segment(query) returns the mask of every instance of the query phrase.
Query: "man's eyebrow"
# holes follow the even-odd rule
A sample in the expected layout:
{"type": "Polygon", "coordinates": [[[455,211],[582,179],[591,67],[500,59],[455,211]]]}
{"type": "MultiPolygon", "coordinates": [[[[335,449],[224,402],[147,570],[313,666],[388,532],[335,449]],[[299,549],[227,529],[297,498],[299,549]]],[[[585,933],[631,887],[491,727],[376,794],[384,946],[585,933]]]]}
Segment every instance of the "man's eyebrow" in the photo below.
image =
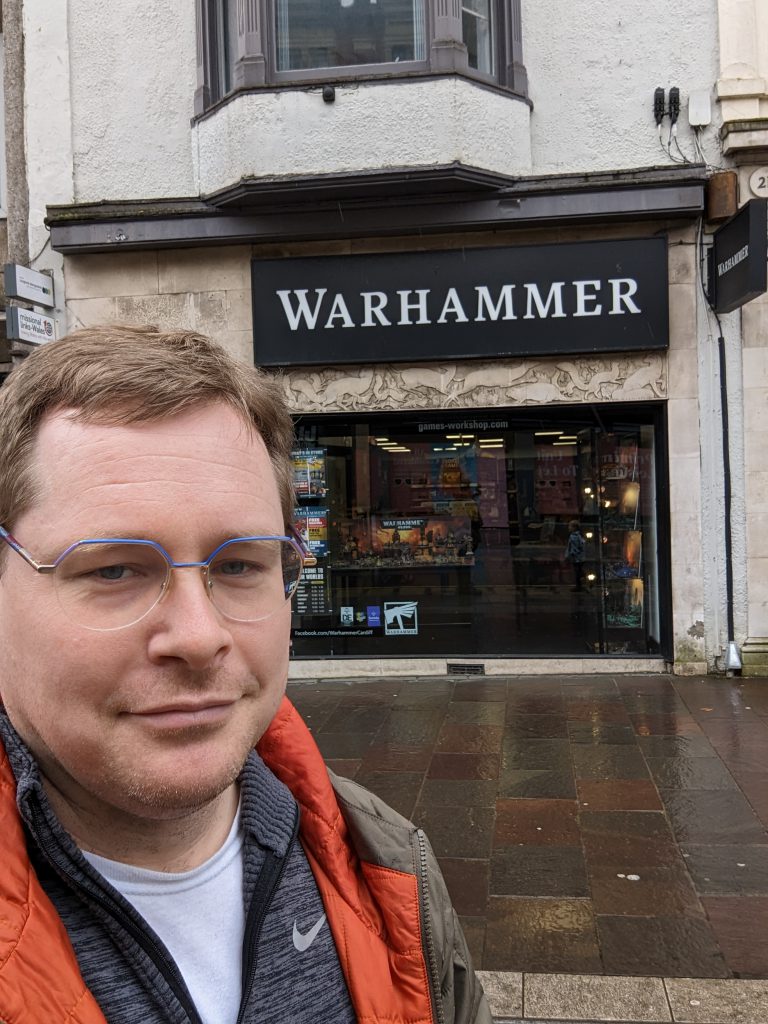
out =
{"type": "MultiPolygon", "coordinates": [[[[151,541],[157,543],[161,543],[156,536],[142,531],[133,531],[117,533],[111,530],[98,529],[73,539],[71,543],[84,540],[106,540],[113,539],[151,541]]],[[[249,528],[250,529],[219,531],[211,536],[211,549],[227,541],[243,537],[263,537],[286,536],[286,527],[277,532],[265,529],[249,528]]]]}

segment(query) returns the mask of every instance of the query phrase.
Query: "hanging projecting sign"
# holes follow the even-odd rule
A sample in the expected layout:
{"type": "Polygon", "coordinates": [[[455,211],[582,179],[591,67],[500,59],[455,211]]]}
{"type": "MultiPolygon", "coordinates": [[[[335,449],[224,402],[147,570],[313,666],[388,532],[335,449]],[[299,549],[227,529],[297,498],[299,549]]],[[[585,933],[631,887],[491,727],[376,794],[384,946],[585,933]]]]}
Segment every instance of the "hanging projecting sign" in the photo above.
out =
{"type": "Polygon", "coordinates": [[[55,304],[54,300],[53,281],[50,276],[31,269],[18,264],[6,263],[4,269],[4,287],[6,296],[10,298],[16,298],[49,308],[53,308],[55,304]]]}
{"type": "Polygon", "coordinates": [[[6,334],[9,339],[33,342],[43,342],[53,340],[55,336],[55,321],[51,318],[42,314],[19,307],[6,307],[6,334]]]}
{"type": "Polygon", "coordinates": [[[717,313],[726,313],[736,309],[768,290],[768,200],[757,198],[748,201],[735,216],[725,223],[715,232],[709,260],[709,298],[717,313]]]}
{"type": "Polygon", "coordinates": [[[404,361],[665,349],[668,345],[667,247],[665,238],[533,246],[252,261],[252,281],[255,362],[267,366],[404,361]]]}

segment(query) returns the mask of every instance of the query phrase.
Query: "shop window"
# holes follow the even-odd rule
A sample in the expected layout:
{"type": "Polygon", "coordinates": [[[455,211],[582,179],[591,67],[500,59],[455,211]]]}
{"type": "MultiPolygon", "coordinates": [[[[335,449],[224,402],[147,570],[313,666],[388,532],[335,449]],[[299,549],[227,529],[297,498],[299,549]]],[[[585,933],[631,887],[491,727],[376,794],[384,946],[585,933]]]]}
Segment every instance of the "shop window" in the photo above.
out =
{"type": "Polygon", "coordinates": [[[196,114],[240,89],[311,80],[387,77],[423,73],[460,73],[498,84],[522,95],[527,89],[520,32],[521,0],[197,0],[198,86],[195,103],[196,114]]]}
{"type": "Polygon", "coordinates": [[[471,412],[450,422],[437,416],[389,416],[350,423],[333,419],[301,420],[294,460],[298,500],[296,523],[319,562],[303,581],[294,610],[294,656],[552,656],[649,655],[663,652],[667,567],[660,540],[667,514],[659,507],[658,468],[661,464],[655,411],[639,407],[634,418],[613,419],[603,406],[597,423],[588,411],[554,411],[532,417],[506,411],[471,412]]]}

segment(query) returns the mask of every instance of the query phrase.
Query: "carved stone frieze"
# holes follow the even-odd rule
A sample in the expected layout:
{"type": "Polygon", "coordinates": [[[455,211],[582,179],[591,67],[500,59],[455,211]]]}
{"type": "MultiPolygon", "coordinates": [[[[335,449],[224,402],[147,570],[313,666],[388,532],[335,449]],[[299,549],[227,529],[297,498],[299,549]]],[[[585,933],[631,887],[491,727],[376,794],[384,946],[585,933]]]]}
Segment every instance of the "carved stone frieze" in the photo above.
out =
{"type": "Polygon", "coordinates": [[[665,353],[624,356],[485,361],[415,365],[379,364],[370,366],[307,368],[285,371],[280,378],[291,410],[304,413],[317,413],[438,409],[461,407],[525,406],[563,403],[632,401],[665,398],[667,394],[667,362],[665,353]]]}

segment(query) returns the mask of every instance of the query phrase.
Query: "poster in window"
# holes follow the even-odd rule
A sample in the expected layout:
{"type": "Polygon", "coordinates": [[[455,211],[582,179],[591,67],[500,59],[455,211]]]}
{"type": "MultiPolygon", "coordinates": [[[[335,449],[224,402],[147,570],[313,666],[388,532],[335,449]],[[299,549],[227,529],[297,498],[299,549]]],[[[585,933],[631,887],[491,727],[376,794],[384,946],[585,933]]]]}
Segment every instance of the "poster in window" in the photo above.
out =
{"type": "Polygon", "coordinates": [[[304,448],[294,450],[292,454],[294,485],[298,499],[325,498],[327,494],[326,463],[326,454],[324,449],[317,449],[304,448]]]}
{"type": "Polygon", "coordinates": [[[415,566],[469,566],[474,565],[472,520],[466,516],[434,516],[407,518],[403,517],[373,516],[368,520],[351,520],[340,523],[340,550],[335,554],[334,565],[367,568],[415,566]]]}
{"type": "Polygon", "coordinates": [[[317,558],[322,558],[328,554],[328,518],[329,510],[325,508],[316,508],[311,506],[294,509],[294,527],[299,534],[308,551],[317,558]]]}

